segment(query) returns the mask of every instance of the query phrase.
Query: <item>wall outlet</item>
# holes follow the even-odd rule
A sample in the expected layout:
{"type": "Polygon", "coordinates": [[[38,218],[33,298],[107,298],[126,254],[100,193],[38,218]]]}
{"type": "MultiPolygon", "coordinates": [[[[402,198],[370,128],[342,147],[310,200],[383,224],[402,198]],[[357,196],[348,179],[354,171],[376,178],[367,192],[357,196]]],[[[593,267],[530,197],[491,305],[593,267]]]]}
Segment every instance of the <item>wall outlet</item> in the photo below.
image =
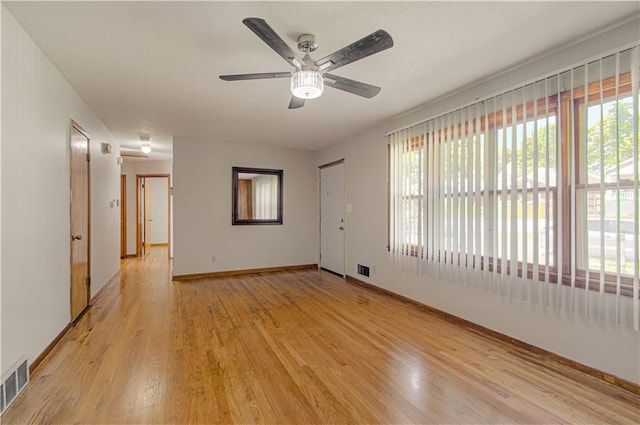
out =
{"type": "Polygon", "coordinates": [[[216,256],[212,256],[211,259],[212,262],[215,262],[216,260],[216,256]]]}
{"type": "Polygon", "coordinates": [[[376,266],[372,266],[371,269],[372,273],[375,274],[376,274],[376,266]]]}

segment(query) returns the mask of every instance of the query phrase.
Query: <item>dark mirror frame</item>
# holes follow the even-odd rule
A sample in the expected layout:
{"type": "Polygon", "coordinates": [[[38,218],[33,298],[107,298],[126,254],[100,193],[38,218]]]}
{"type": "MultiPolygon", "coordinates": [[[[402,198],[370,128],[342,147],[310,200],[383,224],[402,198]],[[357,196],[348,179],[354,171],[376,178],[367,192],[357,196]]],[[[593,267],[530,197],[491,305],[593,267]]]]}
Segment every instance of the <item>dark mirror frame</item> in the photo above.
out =
{"type": "Polygon", "coordinates": [[[242,167],[232,167],[232,225],[282,225],[283,221],[283,170],[242,167]],[[277,210],[277,219],[242,219],[238,218],[238,182],[240,173],[272,175],[277,176],[278,182],[278,191],[277,195],[278,199],[277,210]]]}

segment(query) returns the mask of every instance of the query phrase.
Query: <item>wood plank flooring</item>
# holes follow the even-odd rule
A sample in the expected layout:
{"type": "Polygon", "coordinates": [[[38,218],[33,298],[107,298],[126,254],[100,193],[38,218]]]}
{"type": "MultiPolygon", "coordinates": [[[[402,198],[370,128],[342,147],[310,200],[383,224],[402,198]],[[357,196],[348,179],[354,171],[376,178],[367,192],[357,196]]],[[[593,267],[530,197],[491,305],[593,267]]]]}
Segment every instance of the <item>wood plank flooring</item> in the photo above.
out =
{"type": "Polygon", "coordinates": [[[121,281],[106,288],[90,311],[71,330],[31,377],[32,381],[3,416],[2,424],[50,423],[115,424],[171,423],[248,424],[427,423],[450,424],[473,423],[576,423],[640,424],[640,396],[556,363],[551,364],[526,351],[464,329],[400,301],[344,282],[336,276],[318,270],[171,283],[165,248],[158,247],[144,259],[124,259],[121,281]]]}

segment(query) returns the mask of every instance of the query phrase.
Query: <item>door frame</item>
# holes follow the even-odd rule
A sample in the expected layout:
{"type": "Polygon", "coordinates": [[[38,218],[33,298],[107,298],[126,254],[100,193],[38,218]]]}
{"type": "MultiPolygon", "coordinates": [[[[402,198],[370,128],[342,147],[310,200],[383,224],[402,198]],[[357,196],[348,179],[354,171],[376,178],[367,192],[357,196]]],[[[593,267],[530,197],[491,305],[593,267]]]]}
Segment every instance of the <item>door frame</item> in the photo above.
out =
{"type": "MultiPolygon", "coordinates": [[[[69,143],[69,189],[71,195],[73,175],[72,174],[71,142],[73,137],[73,131],[75,130],[82,134],[87,140],[87,207],[86,211],[87,221],[87,253],[87,296],[86,305],[83,311],[75,318],[73,318],[73,280],[72,276],[73,270],[72,263],[73,261],[71,239],[69,244],[70,264],[70,289],[69,293],[70,299],[70,314],[73,323],[77,322],[84,314],[90,306],[91,294],[91,160],[91,138],[88,132],[74,120],[72,119],[70,124],[69,143]]],[[[72,199],[70,195],[69,213],[70,211],[70,239],[71,233],[73,216],[72,211],[72,199]]]]}
{"type": "Polygon", "coordinates": [[[167,203],[168,231],[168,258],[171,258],[171,247],[172,243],[171,232],[172,219],[171,214],[171,175],[167,173],[168,174],[136,174],[136,256],[141,258],[142,254],[141,246],[142,244],[142,216],[144,212],[144,206],[140,204],[142,200],[140,195],[142,188],[142,183],[148,178],[167,178],[167,203]]]}
{"type": "Polygon", "coordinates": [[[120,202],[121,224],[120,235],[121,233],[121,250],[120,257],[123,258],[127,257],[127,183],[126,174],[121,174],[120,185],[120,202]]]}
{"type": "Polygon", "coordinates": [[[346,242],[348,229],[347,222],[347,207],[346,202],[347,198],[346,179],[346,160],[343,158],[327,163],[318,166],[318,192],[318,244],[318,268],[320,269],[322,265],[322,191],[322,171],[323,169],[342,164],[343,168],[343,209],[342,214],[344,219],[343,242],[343,273],[342,277],[346,279],[347,273],[347,247],[346,242]]]}

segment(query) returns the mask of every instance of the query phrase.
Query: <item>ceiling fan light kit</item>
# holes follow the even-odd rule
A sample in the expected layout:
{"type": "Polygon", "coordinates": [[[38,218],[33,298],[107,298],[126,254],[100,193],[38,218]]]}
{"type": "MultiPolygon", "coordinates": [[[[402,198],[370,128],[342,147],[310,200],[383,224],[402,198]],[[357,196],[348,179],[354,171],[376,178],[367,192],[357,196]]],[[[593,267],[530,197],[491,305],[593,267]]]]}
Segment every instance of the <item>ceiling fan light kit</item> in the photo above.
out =
{"type": "Polygon", "coordinates": [[[291,93],[297,97],[305,100],[318,98],[322,95],[324,88],[323,78],[320,72],[312,70],[301,70],[294,73],[291,78],[291,93]]]}
{"type": "Polygon", "coordinates": [[[318,48],[313,34],[302,34],[297,39],[297,48],[305,54],[301,59],[262,18],[244,18],[243,23],[288,63],[295,68],[295,72],[275,72],[228,75],[220,75],[219,78],[225,81],[234,81],[291,77],[290,84],[292,96],[289,105],[289,109],[296,109],[304,106],[305,100],[319,98],[323,93],[325,85],[340,90],[366,98],[372,98],[380,92],[380,87],[338,76],[328,72],[389,48],[393,46],[393,39],[385,30],[379,30],[321,59],[314,61],[309,54],[318,48]]]}

